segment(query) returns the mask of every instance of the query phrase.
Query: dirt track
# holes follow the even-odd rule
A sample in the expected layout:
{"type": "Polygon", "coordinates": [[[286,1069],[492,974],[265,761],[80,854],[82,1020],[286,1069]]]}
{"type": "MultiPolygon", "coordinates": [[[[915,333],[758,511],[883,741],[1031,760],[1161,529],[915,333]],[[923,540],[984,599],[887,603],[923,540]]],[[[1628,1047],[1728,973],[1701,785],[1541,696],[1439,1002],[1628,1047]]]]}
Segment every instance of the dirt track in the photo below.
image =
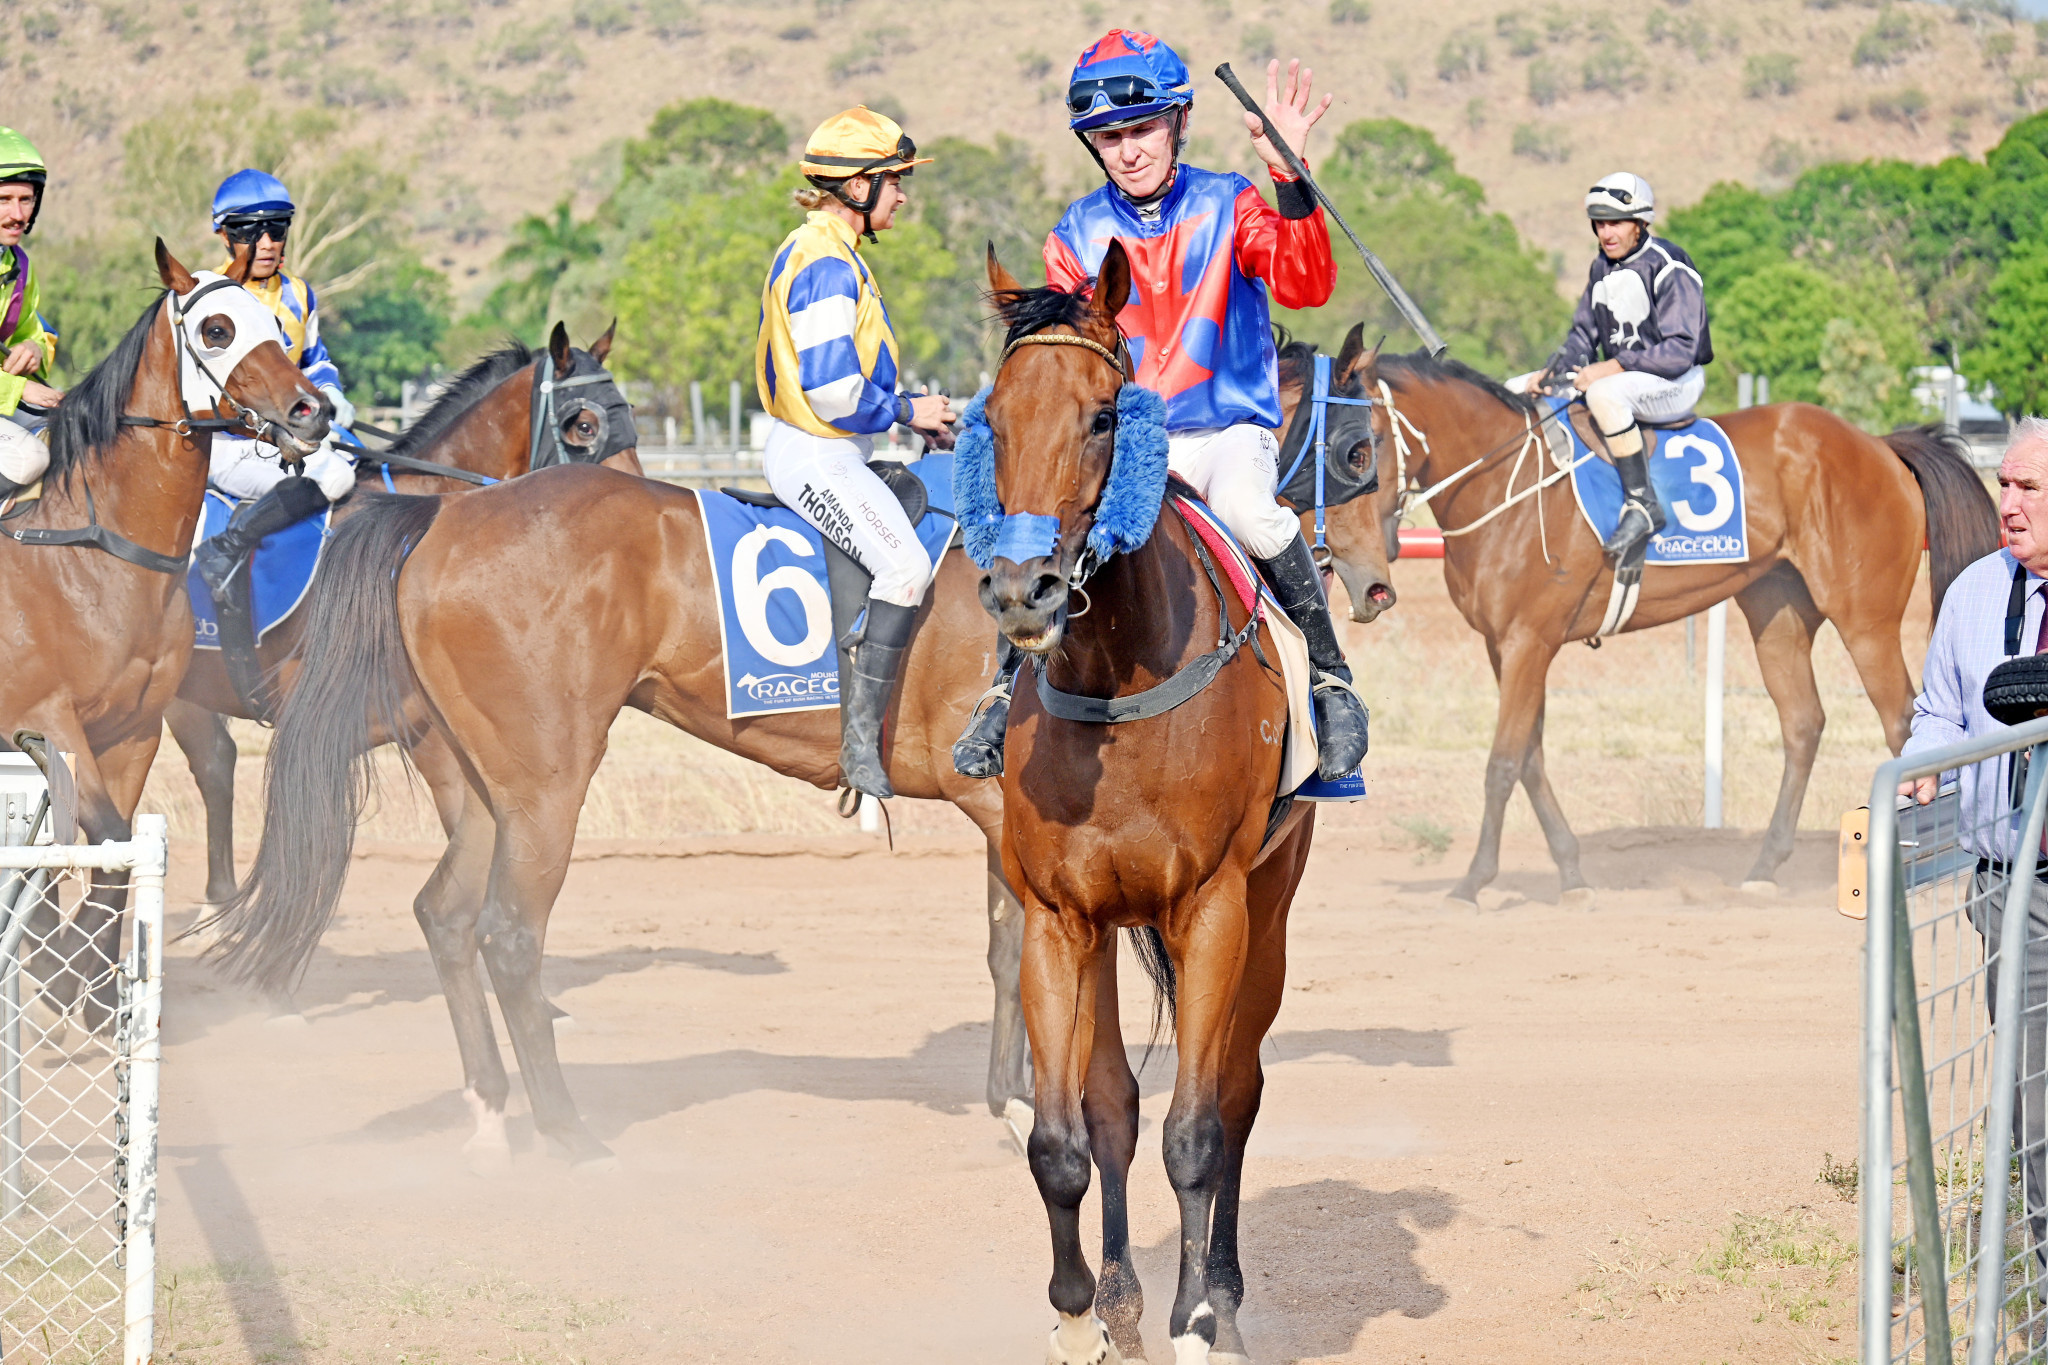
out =
{"type": "MultiPolygon", "coordinates": [[[[988,1016],[977,853],[960,840],[922,840],[891,856],[850,835],[827,844],[840,857],[791,856],[787,839],[723,840],[691,857],[585,857],[572,872],[550,939],[549,993],[574,1015],[560,1036],[571,1085],[623,1171],[584,1182],[536,1147],[515,1096],[515,1172],[490,1183],[467,1174],[458,1154],[467,1126],[451,1032],[408,905],[432,850],[385,849],[357,862],[344,913],[298,999],[307,1024],[278,1023],[195,965],[173,964],[164,1124],[165,1343],[180,1361],[1035,1361],[1050,1325],[1044,1221],[1026,1168],[979,1101],[988,1016]]],[[[1781,898],[1734,893],[1750,841],[1680,830],[1590,836],[1588,874],[1608,890],[1590,913],[1521,898],[1518,887],[1555,899],[1541,847],[1511,846],[1506,893],[1477,914],[1439,899],[1466,847],[1433,864],[1387,847],[1363,819],[1337,819],[1321,840],[1295,911],[1290,994],[1270,1044],[1267,1100],[1246,1170],[1247,1335],[1258,1360],[1820,1360],[1852,1353],[1851,1206],[1815,1180],[1825,1152],[1853,1152],[1858,929],[1831,911],[1831,844],[1807,835],[1781,898]]],[[[1161,1318],[1171,1289],[1172,1205],[1156,1147],[1170,1065],[1153,1059],[1133,1209],[1155,1361],[1169,1360],[1161,1318]]],[[[189,904],[200,882],[188,850],[173,873],[174,904],[189,904]]]]}

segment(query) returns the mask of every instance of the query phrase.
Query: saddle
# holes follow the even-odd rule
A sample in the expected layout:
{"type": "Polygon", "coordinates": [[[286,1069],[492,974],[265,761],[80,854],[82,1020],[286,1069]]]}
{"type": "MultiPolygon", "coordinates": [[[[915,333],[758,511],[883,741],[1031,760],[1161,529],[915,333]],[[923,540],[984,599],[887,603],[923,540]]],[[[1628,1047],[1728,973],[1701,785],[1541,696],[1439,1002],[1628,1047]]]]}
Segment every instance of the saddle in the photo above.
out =
{"type": "MultiPolygon", "coordinates": [[[[850,686],[853,648],[861,639],[856,623],[863,614],[873,574],[826,536],[823,544],[842,697],[850,686]]],[[[916,527],[931,508],[929,492],[922,481],[902,462],[876,460],[867,465],[896,497],[912,527],[916,527]]],[[[788,505],[771,492],[757,492],[724,486],[717,491],[742,503],[758,507],[787,509],[788,505]]]]}
{"type": "MultiPolygon", "coordinates": [[[[1697,420],[1697,412],[1689,410],[1677,417],[1652,421],[1639,418],[1639,425],[1643,428],[1645,456],[1655,456],[1661,433],[1684,428],[1697,420]]],[[[1590,411],[1583,403],[1572,403],[1567,409],[1573,427],[1588,448],[1606,459],[1606,442],[1594,425],[1590,411]]],[[[1552,449],[1571,450],[1571,442],[1562,439],[1561,432],[1552,441],[1552,449]]],[[[1547,419],[1544,426],[1551,426],[1556,419],[1547,419]]]]}
{"type": "Polygon", "coordinates": [[[23,513],[43,496],[44,480],[39,477],[33,484],[19,487],[0,479],[0,521],[23,513]]]}

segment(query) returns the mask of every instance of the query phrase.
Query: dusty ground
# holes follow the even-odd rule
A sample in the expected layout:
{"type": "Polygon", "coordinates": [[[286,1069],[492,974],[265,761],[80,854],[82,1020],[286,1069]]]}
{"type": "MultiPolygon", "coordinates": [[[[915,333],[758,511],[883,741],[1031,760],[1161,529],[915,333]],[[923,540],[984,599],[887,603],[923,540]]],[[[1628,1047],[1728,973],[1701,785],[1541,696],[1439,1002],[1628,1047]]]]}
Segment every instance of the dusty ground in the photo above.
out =
{"type": "MultiPolygon", "coordinates": [[[[186,960],[172,965],[164,1117],[162,1358],[186,1361],[1032,1362],[1051,1326],[1045,1224],[1027,1169],[980,1101],[987,1032],[979,855],[960,816],[944,808],[899,809],[895,854],[828,817],[828,800],[626,717],[586,815],[584,846],[552,924],[548,990],[574,1017],[559,1034],[571,1086],[622,1171],[580,1181],[538,1146],[515,1093],[515,1170],[488,1183],[466,1173],[458,1152],[468,1127],[451,1031],[408,905],[437,850],[402,795],[385,804],[291,1025],[186,960]]],[[[1567,654],[1553,679],[1552,772],[1584,838],[1597,909],[1559,909],[1555,874],[1518,803],[1502,876],[1476,913],[1441,900],[1470,853],[1492,695],[1478,643],[1450,614],[1435,565],[1400,565],[1401,609],[1353,637],[1376,707],[1375,802],[1327,814],[1293,922],[1289,999],[1267,1048],[1268,1096],[1246,1169],[1247,1336],[1259,1361],[1830,1361],[1853,1356],[1853,1206],[1819,1178],[1827,1157],[1855,1151],[1859,929],[1832,911],[1832,824],[1884,753],[1838,646],[1824,641],[1822,683],[1835,717],[1800,847],[1775,898],[1738,891],[1776,784],[1775,727],[1739,625],[1731,649],[1730,820],[1753,831],[1697,831],[1699,703],[1676,628],[1567,654]]],[[[1173,1212],[1156,1145],[1171,1059],[1152,1061],[1133,1212],[1156,1363],[1171,1289],[1173,1212]]],[[[201,887],[191,798],[170,755],[144,804],[174,816],[173,906],[190,906],[201,887]]]]}

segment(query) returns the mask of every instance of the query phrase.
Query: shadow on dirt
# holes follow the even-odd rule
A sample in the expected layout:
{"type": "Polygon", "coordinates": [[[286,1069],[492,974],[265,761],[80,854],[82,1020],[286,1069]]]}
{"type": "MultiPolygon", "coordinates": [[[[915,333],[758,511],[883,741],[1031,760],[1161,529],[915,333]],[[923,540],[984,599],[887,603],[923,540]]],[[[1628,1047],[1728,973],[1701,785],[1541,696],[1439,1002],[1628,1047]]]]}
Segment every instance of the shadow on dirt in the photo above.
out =
{"type": "MultiPolygon", "coordinates": [[[[787,1055],[742,1048],[650,1062],[569,1064],[563,1070],[582,1114],[602,1139],[610,1141],[631,1126],[749,1092],[776,1091],[846,1102],[897,1101],[956,1116],[981,1110],[989,1025],[971,1021],[931,1034],[911,1054],[891,1057],[787,1055]]],[[[1267,1039],[1266,1064],[1335,1053],[1369,1066],[1449,1066],[1450,1034],[1446,1031],[1320,1029],[1278,1032],[1267,1039]]],[[[340,1141],[399,1142],[434,1132],[467,1132],[472,1119],[458,1091],[451,1091],[383,1115],[340,1141]]],[[[1141,1089],[1148,1095],[1171,1090],[1174,1075],[1173,1048],[1162,1045],[1140,1071],[1141,1089]]],[[[1139,1069],[1144,1047],[1131,1047],[1132,1066],[1139,1069]]],[[[458,1065],[451,1049],[448,1065],[452,1074],[458,1065]]]]}
{"type": "MultiPolygon", "coordinates": [[[[1327,1179],[1269,1190],[1246,1202],[1241,1213],[1242,1266],[1248,1291],[1239,1322],[1255,1360],[1289,1362],[1347,1355],[1359,1333],[1370,1321],[1393,1313],[1413,1320],[1431,1317],[1449,1302],[1448,1290],[1431,1281],[1418,1259],[1425,1234],[1446,1228],[1459,1213],[1458,1200],[1443,1190],[1421,1186],[1383,1192],[1350,1181],[1327,1179]]],[[[1171,1234],[1135,1252],[1140,1277],[1147,1289],[1146,1335],[1155,1359],[1170,1359],[1165,1320],[1177,1274],[1178,1238],[1171,1234]]]]}

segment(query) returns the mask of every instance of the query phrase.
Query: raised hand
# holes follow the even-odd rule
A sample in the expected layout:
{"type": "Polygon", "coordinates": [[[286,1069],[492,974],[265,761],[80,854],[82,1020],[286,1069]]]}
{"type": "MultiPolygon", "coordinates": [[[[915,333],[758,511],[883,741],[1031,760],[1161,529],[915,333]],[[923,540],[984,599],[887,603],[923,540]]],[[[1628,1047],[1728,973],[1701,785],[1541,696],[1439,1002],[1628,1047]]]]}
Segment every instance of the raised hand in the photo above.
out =
{"type": "MultiPolygon", "coordinates": [[[[1312,70],[1303,67],[1297,58],[1288,63],[1285,94],[1281,92],[1280,65],[1276,58],[1268,63],[1264,111],[1276,133],[1306,164],[1308,134],[1329,107],[1333,97],[1327,94],[1311,108],[1312,70]]],[[[1289,173],[1286,161],[1265,135],[1264,126],[1257,116],[1247,111],[1243,117],[1255,151],[1270,167],[1283,173],[1289,173]]]]}

